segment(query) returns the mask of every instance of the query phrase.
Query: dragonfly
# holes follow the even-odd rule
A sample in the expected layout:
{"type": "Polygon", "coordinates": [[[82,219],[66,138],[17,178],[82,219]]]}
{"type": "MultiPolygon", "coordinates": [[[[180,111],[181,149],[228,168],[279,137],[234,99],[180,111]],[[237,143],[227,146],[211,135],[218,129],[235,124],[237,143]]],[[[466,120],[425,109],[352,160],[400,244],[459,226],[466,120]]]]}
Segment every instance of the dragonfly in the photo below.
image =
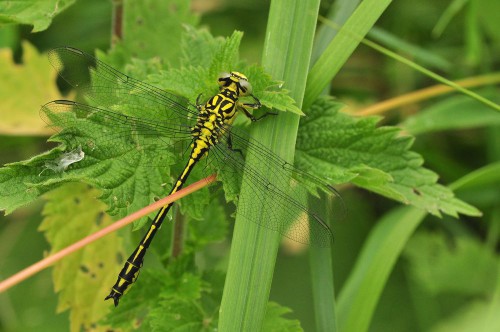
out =
{"type": "MultiPolygon", "coordinates": [[[[246,184],[251,192],[252,202],[238,200],[237,213],[257,224],[278,232],[295,241],[327,248],[332,242],[332,234],[327,221],[337,214],[342,216],[344,207],[341,197],[336,190],[322,179],[298,169],[277,155],[242,129],[232,125],[239,112],[255,123],[274,113],[266,112],[258,118],[252,113],[263,105],[253,94],[251,84],[245,74],[235,71],[221,74],[217,80],[219,92],[201,103],[201,94],[193,104],[186,98],[133,78],[117,70],[83,51],[69,47],[53,49],[48,54],[49,60],[60,76],[86,98],[87,104],[68,100],[56,100],[43,105],[40,112],[43,120],[62,134],[77,137],[80,133],[92,130],[94,134],[77,142],[85,152],[86,158],[102,159],[106,156],[117,156],[129,153],[146,154],[153,146],[154,156],[158,157],[179,142],[187,142],[190,146],[184,168],[175,181],[169,193],[173,194],[183,187],[196,165],[203,164],[202,173],[210,174],[216,171],[229,183],[246,184]],[[319,195],[336,201],[335,210],[310,207],[303,201],[307,194],[319,195]],[[266,218],[257,220],[251,217],[254,204],[264,207],[269,213],[266,218]],[[244,163],[249,158],[266,167],[260,168],[244,163]]],[[[105,300],[112,299],[116,307],[122,296],[136,280],[143,263],[148,248],[172,207],[173,202],[161,208],[150,224],[143,238],[125,263],[105,300]]]]}

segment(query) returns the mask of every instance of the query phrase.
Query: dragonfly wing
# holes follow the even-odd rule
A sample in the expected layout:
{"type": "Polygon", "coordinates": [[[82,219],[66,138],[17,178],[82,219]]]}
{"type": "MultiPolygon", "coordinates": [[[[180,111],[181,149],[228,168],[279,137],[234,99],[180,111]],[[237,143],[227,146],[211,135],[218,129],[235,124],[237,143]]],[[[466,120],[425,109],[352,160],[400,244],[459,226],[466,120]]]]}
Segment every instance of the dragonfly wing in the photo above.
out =
{"type": "Polygon", "coordinates": [[[53,49],[48,53],[49,61],[63,79],[94,102],[96,106],[131,115],[139,116],[144,119],[155,121],[159,118],[166,118],[171,122],[185,123],[186,119],[196,118],[198,112],[195,106],[191,105],[186,98],[168,92],[133,78],[115,69],[81,50],[69,47],[53,49]]]}
{"type": "Polygon", "coordinates": [[[81,145],[88,156],[94,156],[99,160],[121,157],[126,154],[132,155],[148,151],[160,154],[178,140],[191,140],[190,129],[184,125],[177,125],[166,122],[158,121],[154,122],[149,120],[136,118],[101,108],[66,100],[57,100],[46,104],[40,109],[40,116],[46,123],[57,131],[61,130],[60,135],[65,136],[74,141],[75,146],[81,145]]]}
{"type": "Polygon", "coordinates": [[[333,237],[328,224],[333,220],[340,218],[345,215],[345,207],[339,194],[333,187],[325,183],[320,179],[297,169],[292,165],[276,155],[262,144],[250,137],[243,131],[234,128],[221,138],[222,142],[214,147],[211,152],[214,164],[221,168],[224,180],[230,184],[245,183],[247,188],[250,192],[251,200],[238,201],[238,213],[265,227],[276,231],[298,242],[321,247],[329,247],[333,237]],[[253,213],[256,205],[264,206],[266,212],[265,217],[256,220],[253,213]],[[258,165],[265,165],[262,169],[245,164],[245,158],[251,158],[258,165]],[[323,202],[326,197],[329,204],[317,204],[323,202]]]}

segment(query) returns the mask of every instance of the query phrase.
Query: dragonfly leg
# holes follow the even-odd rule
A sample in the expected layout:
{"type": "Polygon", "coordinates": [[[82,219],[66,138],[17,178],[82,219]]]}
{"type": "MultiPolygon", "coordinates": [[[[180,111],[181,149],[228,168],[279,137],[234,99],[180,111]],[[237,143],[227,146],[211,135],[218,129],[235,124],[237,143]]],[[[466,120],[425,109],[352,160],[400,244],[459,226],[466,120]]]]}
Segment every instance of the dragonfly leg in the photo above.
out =
{"type": "Polygon", "coordinates": [[[259,99],[252,94],[248,95],[250,96],[254,99],[254,103],[243,103],[242,105],[245,107],[255,109],[259,109],[262,105],[259,99]]]}
{"type": "Polygon", "coordinates": [[[227,146],[229,150],[236,152],[240,154],[242,158],[244,158],[243,151],[241,149],[237,149],[233,148],[232,143],[232,138],[231,133],[228,133],[227,140],[227,146]]]}
{"type": "Polygon", "coordinates": [[[278,113],[271,112],[267,112],[262,115],[258,117],[256,117],[249,112],[247,108],[255,109],[259,109],[262,105],[259,99],[257,98],[252,94],[250,96],[254,99],[254,103],[243,103],[239,105],[240,111],[241,109],[244,113],[246,117],[247,117],[253,122],[259,121],[269,115],[277,115],[278,113]]]}

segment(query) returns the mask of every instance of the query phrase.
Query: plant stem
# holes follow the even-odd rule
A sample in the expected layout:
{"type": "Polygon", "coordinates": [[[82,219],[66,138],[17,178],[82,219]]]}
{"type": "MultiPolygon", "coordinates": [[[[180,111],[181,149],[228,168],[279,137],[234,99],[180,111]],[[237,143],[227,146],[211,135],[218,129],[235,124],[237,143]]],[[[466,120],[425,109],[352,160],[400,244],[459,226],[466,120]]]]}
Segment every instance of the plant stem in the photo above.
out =
{"type": "Polygon", "coordinates": [[[112,37],[111,39],[112,45],[117,44],[115,43],[123,38],[123,0],[113,0],[112,3],[113,7],[112,16],[112,37]]]}

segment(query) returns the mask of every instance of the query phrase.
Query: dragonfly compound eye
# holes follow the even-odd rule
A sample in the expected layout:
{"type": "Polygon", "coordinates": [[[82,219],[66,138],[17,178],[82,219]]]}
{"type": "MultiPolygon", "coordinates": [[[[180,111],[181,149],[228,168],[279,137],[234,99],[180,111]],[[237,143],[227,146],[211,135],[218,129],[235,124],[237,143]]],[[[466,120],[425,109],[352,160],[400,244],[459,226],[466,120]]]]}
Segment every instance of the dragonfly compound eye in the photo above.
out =
{"type": "Polygon", "coordinates": [[[220,73],[218,78],[218,82],[220,86],[224,86],[227,85],[228,82],[230,82],[231,74],[226,72],[222,72],[224,73],[220,73]]]}
{"type": "Polygon", "coordinates": [[[250,95],[252,92],[252,87],[250,83],[246,80],[240,80],[239,83],[241,90],[241,95],[244,96],[250,95]]]}

